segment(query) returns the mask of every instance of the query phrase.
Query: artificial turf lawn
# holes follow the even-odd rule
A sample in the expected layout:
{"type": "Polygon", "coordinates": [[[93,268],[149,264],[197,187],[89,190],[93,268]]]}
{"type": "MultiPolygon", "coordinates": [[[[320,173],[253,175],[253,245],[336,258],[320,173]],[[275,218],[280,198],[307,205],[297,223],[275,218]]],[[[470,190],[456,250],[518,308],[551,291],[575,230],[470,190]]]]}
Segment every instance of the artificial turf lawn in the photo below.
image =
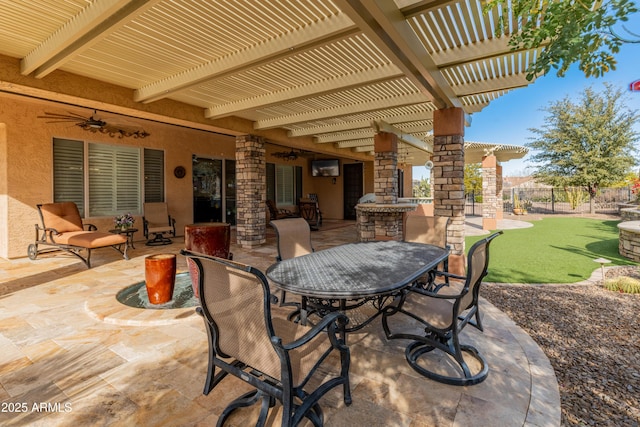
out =
{"type": "MultiPolygon", "coordinates": [[[[636,263],[619,255],[618,250],[619,235],[617,225],[619,221],[564,217],[546,217],[541,220],[531,221],[533,228],[504,230],[504,234],[493,240],[490,246],[490,260],[486,282],[513,283],[573,283],[587,279],[601,265],[592,261],[597,258],[605,258],[612,261],[611,265],[635,265],[636,263]]],[[[478,240],[487,236],[468,236],[465,241],[467,250],[478,240]]]]}

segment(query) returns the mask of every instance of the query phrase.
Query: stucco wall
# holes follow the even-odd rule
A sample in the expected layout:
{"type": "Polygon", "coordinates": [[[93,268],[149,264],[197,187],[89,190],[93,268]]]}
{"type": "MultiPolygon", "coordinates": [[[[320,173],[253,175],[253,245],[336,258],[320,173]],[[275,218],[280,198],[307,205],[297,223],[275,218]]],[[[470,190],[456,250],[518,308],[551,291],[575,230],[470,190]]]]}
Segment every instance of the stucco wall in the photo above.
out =
{"type": "MultiPolygon", "coordinates": [[[[48,101],[0,93],[0,186],[0,258],[26,257],[28,245],[34,242],[35,236],[34,224],[39,223],[36,205],[53,201],[53,138],[65,138],[109,144],[118,144],[165,150],[165,199],[169,205],[170,212],[176,219],[177,234],[183,235],[185,225],[193,222],[192,154],[210,158],[235,159],[235,136],[225,135],[152,121],[119,116],[108,113],[99,113],[103,119],[119,124],[140,127],[151,134],[143,139],[110,137],[106,134],[88,132],[71,123],[53,123],[38,117],[48,112],[63,114],[73,113],[88,117],[92,110],[64,105],[48,101]],[[187,172],[185,178],[177,179],[172,172],[176,166],[184,166],[187,172]]],[[[278,164],[291,164],[303,167],[303,195],[317,192],[324,219],[343,219],[343,176],[337,177],[334,185],[333,178],[316,178],[311,176],[308,158],[301,157],[292,162],[273,157],[271,153],[284,150],[282,146],[267,145],[266,161],[278,164]]],[[[112,229],[113,217],[91,217],[84,220],[96,225],[100,230],[112,229]]],[[[372,165],[365,161],[365,193],[371,191],[367,186],[367,178],[372,179],[372,165]]],[[[140,230],[133,238],[137,241],[144,239],[140,230]]],[[[137,216],[136,227],[142,230],[142,220],[137,216]]]]}
{"type": "MultiPolygon", "coordinates": [[[[34,224],[39,223],[36,204],[50,202],[53,198],[52,166],[52,139],[56,137],[112,144],[161,149],[165,151],[165,199],[169,205],[170,213],[176,218],[178,234],[183,235],[184,225],[192,222],[193,216],[192,185],[191,178],[192,152],[216,158],[235,159],[235,137],[154,122],[129,118],[120,118],[106,113],[102,116],[115,122],[144,128],[151,135],[144,139],[110,137],[106,134],[89,132],[69,123],[52,123],[37,117],[47,112],[64,114],[70,112],[88,116],[91,112],[84,109],[63,106],[38,100],[2,95],[0,99],[0,123],[6,128],[6,139],[0,138],[0,147],[6,154],[3,158],[7,179],[0,179],[3,198],[0,198],[0,209],[6,212],[6,217],[0,216],[0,231],[0,257],[13,258],[26,256],[27,246],[35,240],[34,224]],[[187,169],[186,178],[177,179],[173,173],[174,168],[180,165],[187,169]]],[[[112,229],[113,217],[85,218],[102,230],[112,229]]],[[[141,218],[137,218],[136,226],[142,230],[141,218]]],[[[135,238],[142,239],[141,231],[135,238]]]]}
{"type": "MultiPolygon", "coordinates": [[[[0,256],[7,252],[7,229],[3,225],[7,223],[8,202],[6,184],[7,186],[7,148],[6,125],[0,121],[0,256]]],[[[3,109],[0,103],[0,111],[3,109]]]]}

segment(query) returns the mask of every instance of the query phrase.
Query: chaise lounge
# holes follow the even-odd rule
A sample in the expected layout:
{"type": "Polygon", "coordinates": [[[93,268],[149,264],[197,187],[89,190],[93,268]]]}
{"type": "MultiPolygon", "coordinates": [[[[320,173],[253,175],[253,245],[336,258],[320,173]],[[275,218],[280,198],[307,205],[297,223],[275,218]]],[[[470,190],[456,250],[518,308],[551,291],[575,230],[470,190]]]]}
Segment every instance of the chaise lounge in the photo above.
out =
{"type": "Polygon", "coordinates": [[[79,211],[75,203],[71,202],[58,202],[60,203],[37,204],[42,226],[35,224],[36,234],[35,243],[28,245],[28,256],[31,260],[35,260],[39,254],[59,250],[67,252],[81,259],[87,267],[91,268],[90,259],[92,250],[107,247],[112,247],[123,255],[124,259],[128,259],[127,251],[128,247],[128,239],[122,235],[95,231],[98,229],[92,224],[83,224],[79,211]],[[49,249],[41,250],[38,246],[49,246],[49,249]],[[86,255],[81,254],[86,251],[86,255]]]}

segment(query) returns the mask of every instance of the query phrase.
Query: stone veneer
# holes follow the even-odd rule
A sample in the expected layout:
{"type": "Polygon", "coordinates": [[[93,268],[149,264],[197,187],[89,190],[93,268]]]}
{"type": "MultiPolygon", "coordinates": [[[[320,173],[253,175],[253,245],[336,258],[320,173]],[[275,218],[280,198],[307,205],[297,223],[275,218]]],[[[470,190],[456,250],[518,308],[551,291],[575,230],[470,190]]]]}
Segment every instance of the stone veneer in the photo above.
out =
{"type": "Polygon", "coordinates": [[[619,229],[619,254],[636,262],[640,262],[640,221],[625,221],[627,222],[622,222],[617,225],[619,229]]]}
{"type": "Polygon", "coordinates": [[[417,208],[415,204],[390,204],[364,203],[356,206],[357,218],[357,224],[356,224],[359,241],[388,240],[402,240],[403,232],[402,226],[403,222],[403,213],[413,211],[417,208]]]}
{"type": "Polygon", "coordinates": [[[630,205],[630,207],[622,208],[619,210],[620,214],[623,221],[631,221],[640,220],[640,210],[638,206],[636,205],[630,205]]]}
{"type": "Polygon", "coordinates": [[[376,198],[376,203],[381,204],[396,204],[398,197],[398,179],[397,162],[398,158],[397,147],[397,136],[386,132],[380,132],[374,136],[375,146],[374,171],[374,191],[376,198]]]}
{"type": "Polygon", "coordinates": [[[465,218],[464,171],[464,139],[462,135],[434,136],[433,174],[434,196],[434,216],[450,217],[447,235],[447,242],[451,249],[451,255],[464,256],[465,218]]]}
{"type": "Polygon", "coordinates": [[[356,206],[357,220],[357,233],[360,241],[384,240],[401,240],[403,235],[402,225],[403,221],[403,213],[415,209],[417,205],[403,204],[398,206],[398,182],[397,161],[398,157],[397,148],[397,136],[391,133],[379,132],[374,137],[375,150],[374,167],[374,191],[376,198],[376,204],[361,204],[356,206]]]}
{"type": "Polygon", "coordinates": [[[258,246],[266,242],[266,225],[265,221],[266,213],[266,166],[264,140],[260,137],[249,135],[243,135],[236,138],[237,220],[237,243],[244,248],[250,248],[258,246]]]}
{"type": "Polygon", "coordinates": [[[502,181],[501,167],[498,163],[495,155],[484,156],[482,163],[482,192],[483,196],[482,211],[483,220],[482,223],[484,230],[497,230],[497,221],[503,219],[502,181]]]}

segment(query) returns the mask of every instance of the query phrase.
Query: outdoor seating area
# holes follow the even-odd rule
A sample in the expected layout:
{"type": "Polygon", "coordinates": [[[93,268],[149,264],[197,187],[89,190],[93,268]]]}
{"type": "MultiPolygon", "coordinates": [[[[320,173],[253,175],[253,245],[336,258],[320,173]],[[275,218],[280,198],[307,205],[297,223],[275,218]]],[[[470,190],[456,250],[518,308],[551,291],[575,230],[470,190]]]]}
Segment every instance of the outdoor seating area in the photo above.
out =
{"type": "Polygon", "coordinates": [[[282,427],[297,426],[306,417],[315,425],[322,426],[324,417],[319,401],[326,393],[339,386],[343,388],[343,400],[346,405],[351,405],[349,374],[350,352],[344,341],[338,339],[337,333],[348,320],[344,313],[334,313],[325,317],[312,328],[272,316],[270,302],[271,298],[269,285],[263,273],[250,266],[183,251],[184,255],[199,267],[199,291],[201,306],[197,311],[204,317],[209,343],[209,364],[203,394],[208,395],[229,373],[256,388],[238,397],[226,407],[218,421],[218,425],[223,425],[227,418],[237,409],[250,406],[257,402],[262,403],[257,425],[263,425],[266,421],[269,409],[277,399],[282,406],[282,427]],[[336,366],[336,375],[322,375],[319,368],[331,369],[332,362],[336,366]],[[321,377],[317,386],[310,385],[310,380],[321,377]],[[337,352],[340,358],[333,361],[330,357],[337,352]],[[216,367],[222,371],[216,374],[216,367]]]}
{"type": "Polygon", "coordinates": [[[31,260],[35,260],[41,253],[63,251],[73,255],[83,261],[87,267],[91,269],[91,256],[92,250],[101,248],[110,247],[121,253],[125,259],[128,259],[127,251],[129,243],[128,238],[118,234],[99,232],[93,224],[84,224],[76,204],[72,202],[61,202],[57,203],[38,204],[37,207],[41,223],[35,225],[35,242],[29,245],[27,250],[28,256],[31,260]]]}
{"type": "MultiPolygon", "coordinates": [[[[119,259],[108,251],[97,251],[92,272],[79,267],[75,258],[61,256],[1,261],[0,288],[4,294],[0,304],[11,317],[0,319],[0,339],[5,350],[0,357],[0,390],[4,401],[57,402],[70,408],[69,412],[0,414],[2,425],[22,425],[30,423],[65,424],[99,423],[103,425],[129,424],[202,426],[215,424],[235,398],[256,389],[232,375],[227,375],[206,395],[202,395],[209,364],[207,331],[193,307],[174,310],[139,309],[120,304],[114,297],[120,290],[144,279],[144,257],[158,252],[179,254],[185,245],[178,236],[173,243],[162,247],[145,246],[132,252],[129,262],[119,259]]],[[[335,387],[319,401],[326,426],[353,425],[558,425],[560,418],[560,402],[555,374],[544,354],[536,344],[504,314],[481,298],[483,333],[474,328],[464,328],[460,333],[461,341],[477,348],[487,360],[489,374],[482,383],[469,387],[457,387],[432,381],[413,370],[405,359],[406,340],[386,340],[379,317],[361,329],[349,333],[347,338],[351,359],[349,370],[352,405],[346,405],[343,387],[335,387]]],[[[266,244],[251,250],[241,249],[231,238],[231,249],[236,261],[265,273],[277,256],[276,234],[269,231],[266,244]]],[[[316,252],[357,241],[354,222],[332,223],[326,220],[323,229],[313,234],[313,246],[316,252]]],[[[229,425],[254,425],[260,415],[260,405],[237,408],[227,416],[229,425]]],[[[282,403],[276,403],[267,416],[266,425],[281,425],[282,403]]],[[[292,309],[271,304],[271,317],[283,323],[292,309]]],[[[188,271],[186,258],[178,254],[178,272],[188,271]]],[[[313,425],[306,420],[300,425],[313,425]]]]}
{"type": "Polygon", "coordinates": [[[167,203],[153,202],[155,203],[144,203],[143,208],[144,214],[143,218],[144,230],[144,235],[147,240],[146,245],[154,246],[155,245],[164,245],[171,244],[171,239],[165,235],[176,236],[175,219],[170,215],[167,203]]]}
{"type": "Polygon", "coordinates": [[[295,218],[300,216],[289,210],[285,209],[277,208],[275,202],[271,200],[266,200],[266,204],[271,220],[277,220],[285,218],[295,218]]]}
{"type": "Polygon", "coordinates": [[[442,383],[461,386],[478,384],[486,379],[489,373],[488,363],[484,356],[473,346],[461,343],[460,334],[468,323],[483,332],[479,302],[480,289],[482,280],[486,275],[489,263],[489,244],[503,232],[498,232],[475,243],[469,250],[467,272],[465,277],[444,273],[454,279],[464,280],[463,284],[450,284],[446,287],[432,287],[427,289],[417,286],[410,287],[404,294],[391,305],[384,309],[382,323],[387,339],[406,339],[411,340],[405,351],[406,358],[412,368],[426,377],[442,383]],[[397,332],[393,332],[389,325],[389,318],[394,320],[399,313],[417,321],[417,331],[407,331],[400,327],[397,332]],[[429,366],[421,365],[422,356],[429,355],[437,350],[447,354],[455,368],[446,372],[441,366],[446,364],[441,358],[431,358],[429,366]],[[478,365],[475,373],[465,358],[466,353],[478,365]]]}

